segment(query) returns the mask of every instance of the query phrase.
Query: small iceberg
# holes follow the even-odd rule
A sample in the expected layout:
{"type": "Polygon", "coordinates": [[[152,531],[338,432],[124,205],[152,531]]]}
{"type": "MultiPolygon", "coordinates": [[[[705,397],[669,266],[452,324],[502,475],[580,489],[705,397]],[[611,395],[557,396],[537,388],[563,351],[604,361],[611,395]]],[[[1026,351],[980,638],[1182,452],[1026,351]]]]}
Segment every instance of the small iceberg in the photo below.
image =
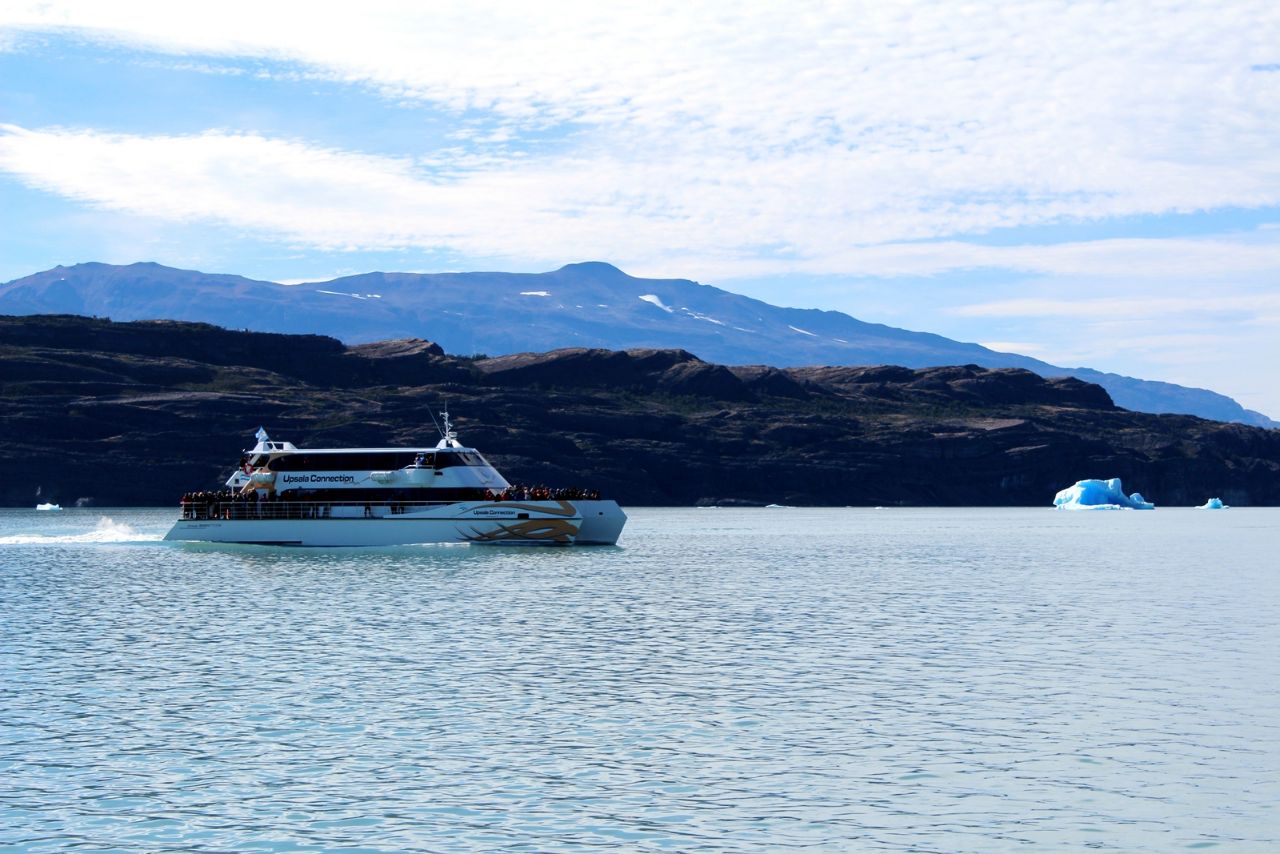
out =
{"type": "Polygon", "coordinates": [[[1230,509],[1230,505],[1225,505],[1221,499],[1216,497],[1207,499],[1204,505],[1195,506],[1195,509],[1214,510],[1230,509]]]}
{"type": "Polygon", "coordinates": [[[56,503],[38,503],[35,508],[36,510],[43,511],[59,511],[62,509],[60,505],[56,503]]]}
{"type": "Polygon", "coordinates": [[[1147,510],[1154,509],[1155,505],[1145,500],[1141,494],[1136,492],[1127,496],[1123,492],[1120,478],[1113,478],[1108,480],[1092,479],[1079,481],[1070,487],[1057,492],[1053,503],[1058,509],[1073,510],[1147,510]]]}

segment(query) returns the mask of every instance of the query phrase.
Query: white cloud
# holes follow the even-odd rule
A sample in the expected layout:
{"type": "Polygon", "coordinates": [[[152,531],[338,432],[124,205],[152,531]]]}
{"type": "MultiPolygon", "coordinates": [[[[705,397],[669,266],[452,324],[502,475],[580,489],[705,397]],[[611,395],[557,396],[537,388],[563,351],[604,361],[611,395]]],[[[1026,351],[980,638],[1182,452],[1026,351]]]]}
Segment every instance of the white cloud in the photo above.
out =
{"type": "Polygon", "coordinates": [[[881,245],[1073,219],[1280,204],[1280,98],[1271,75],[1252,70],[1276,61],[1280,19],[1272,2],[1190,3],[1154,10],[1143,4],[1038,3],[958,5],[924,0],[915,3],[787,4],[476,4],[366,3],[357,8],[319,4],[66,2],[6,4],[0,18],[12,31],[53,30],[184,56],[281,60],[301,73],[370,87],[388,97],[486,116],[484,128],[459,128],[458,149],[424,152],[412,162],[320,149],[301,142],[213,132],[196,137],[114,137],[88,132],[46,132],[66,157],[106,157],[109,163],[40,163],[28,152],[14,171],[29,183],[115,209],[235,223],[320,247],[428,246],[531,260],[607,257],[642,271],[727,277],[789,271],[875,273],[899,264],[905,272],[1016,260],[1028,270],[1043,262],[1017,253],[952,245],[923,250],[881,245]],[[515,156],[508,144],[547,130],[569,134],[554,156],[515,156]]]}
{"type": "Polygon", "coordinates": [[[992,342],[985,346],[1032,355],[1058,365],[1085,365],[1129,375],[1215,389],[1272,416],[1280,413],[1273,366],[1280,362],[1280,295],[1266,278],[1254,282],[1197,286],[1193,283],[1149,283],[1117,293],[1100,284],[1066,279],[1024,284],[1034,295],[948,308],[952,323],[980,324],[993,337],[1002,333],[1009,336],[1004,344],[992,342]],[[1038,341],[1038,349],[1020,342],[1038,341]]]}
{"type": "MultiPolygon", "coordinates": [[[[216,132],[176,137],[143,137],[82,131],[34,131],[0,124],[0,167],[34,186],[108,209],[128,211],[168,220],[209,220],[269,232],[281,238],[327,249],[396,248],[409,245],[448,244],[474,250],[493,248],[514,224],[512,216],[529,208],[504,204],[504,194],[513,186],[530,181],[515,174],[507,182],[492,174],[461,180],[433,180],[410,160],[356,154],[254,135],[216,132]],[[494,236],[483,236],[482,223],[487,219],[494,236]]],[[[529,197],[534,205],[554,202],[536,194],[529,197]]]]}
{"type": "Polygon", "coordinates": [[[971,317],[985,317],[1110,319],[1139,318],[1145,321],[1163,316],[1179,315],[1240,313],[1250,315],[1280,311],[1280,294],[1234,294],[1213,293],[1200,296],[1188,296],[1132,298],[1118,297],[1057,299],[1029,298],[1003,300],[960,306],[951,310],[954,314],[971,317]]]}
{"type": "MultiPolygon", "coordinates": [[[[518,167],[493,167],[443,176],[419,161],[322,148],[296,141],[214,131],[196,135],[147,137],[61,129],[35,130],[0,124],[0,167],[30,185],[109,210],[125,211],[171,221],[214,221],[321,249],[388,249],[433,246],[479,255],[554,262],[584,258],[610,258],[636,272],[718,278],[796,272],[894,276],[930,276],[963,269],[1013,269],[1032,273],[1140,278],[1176,278],[1241,275],[1280,270],[1280,240],[1273,231],[1209,239],[1119,239],[1039,246],[991,246],[951,241],[854,246],[814,242],[804,254],[788,258],[747,257],[725,243],[724,222],[713,208],[657,215],[658,199],[648,200],[642,187],[631,194],[599,184],[604,167],[622,184],[628,167],[620,161],[586,171],[571,157],[518,167]]],[[[758,240],[768,238],[762,213],[758,240]]],[[[817,231],[830,224],[808,219],[817,231]]]]}
{"type": "MultiPolygon", "coordinates": [[[[927,277],[963,270],[1012,270],[1026,273],[1136,279],[1180,279],[1254,274],[1280,270],[1280,237],[1265,231],[1193,238],[1113,238],[1064,243],[999,246],[959,241],[897,242],[842,248],[823,258],[789,262],[777,259],[754,263],[756,271],[778,273],[791,269],[811,273],[843,272],[862,275],[927,277]]],[[[749,262],[734,264],[746,274],[754,267],[749,262]]]]}

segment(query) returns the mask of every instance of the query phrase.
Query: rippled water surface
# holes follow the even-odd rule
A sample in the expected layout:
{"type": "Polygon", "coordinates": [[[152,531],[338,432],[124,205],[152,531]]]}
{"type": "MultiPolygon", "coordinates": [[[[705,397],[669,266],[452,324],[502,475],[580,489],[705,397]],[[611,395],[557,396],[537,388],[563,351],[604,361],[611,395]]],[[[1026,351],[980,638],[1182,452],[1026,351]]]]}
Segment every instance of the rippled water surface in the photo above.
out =
{"type": "Polygon", "coordinates": [[[0,846],[19,851],[561,850],[584,846],[620,849],[1002,851],[1037,846],[1047,849],[1280,851],[1280,510],[1205,511],[1165,509],[1144,513],[1075,514],[1041,510],[634,510],[619,548],[537,549],[431,546],[365,551],[162,544],[172,511],[0,511],[0,846]]]}

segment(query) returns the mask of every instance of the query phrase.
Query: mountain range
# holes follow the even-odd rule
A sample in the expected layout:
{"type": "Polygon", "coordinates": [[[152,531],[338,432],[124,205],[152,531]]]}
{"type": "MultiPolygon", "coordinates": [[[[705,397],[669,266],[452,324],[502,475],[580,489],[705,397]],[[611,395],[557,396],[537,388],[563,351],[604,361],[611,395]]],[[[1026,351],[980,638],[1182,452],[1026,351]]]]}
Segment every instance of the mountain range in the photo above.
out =
{"type": "Polygon", "coordinates": [[[352,344],[396,338],[428,337],[452,353],[497,355],[569,347],[612,349],[678,348],[726,365],[763,364],[779,367],[818,365],[897,365],[912,368],[964,364],[993,368],[1024,368],[1046,377],[1072,376],[1104,387],[1118,406],[1137,411],[1182,414],[1276,428],[1279,423],[1213,391],[1107,373],[1084,367],[1065,367],[936,335],[865,322],[841,312],[780,307],[690,280],[635,278],[604,262],[585,262],[538,274],[487,272],[419,274],[378,272],[294,285],[177,269],[153,263],[114,265],[93,262],[57,267],[0,285],[0,315],[75,314],[118,320],[166,319],[205,322],[232,329],[328,335],[352,344]]]}

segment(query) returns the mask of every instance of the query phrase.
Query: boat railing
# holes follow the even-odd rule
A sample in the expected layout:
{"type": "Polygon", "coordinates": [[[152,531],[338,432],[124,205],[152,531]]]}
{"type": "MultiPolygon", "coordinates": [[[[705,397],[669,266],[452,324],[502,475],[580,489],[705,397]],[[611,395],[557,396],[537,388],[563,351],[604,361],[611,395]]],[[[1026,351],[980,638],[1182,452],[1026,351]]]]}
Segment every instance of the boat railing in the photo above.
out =
{"type": "Polygon", "coordinates": [[[383,518],[405,514],[413,510],[450,504],[457,501],[355,502],[259,501],[216,499],[181,501],[181,518],[185,520],[226,520],[383,518]]]}

